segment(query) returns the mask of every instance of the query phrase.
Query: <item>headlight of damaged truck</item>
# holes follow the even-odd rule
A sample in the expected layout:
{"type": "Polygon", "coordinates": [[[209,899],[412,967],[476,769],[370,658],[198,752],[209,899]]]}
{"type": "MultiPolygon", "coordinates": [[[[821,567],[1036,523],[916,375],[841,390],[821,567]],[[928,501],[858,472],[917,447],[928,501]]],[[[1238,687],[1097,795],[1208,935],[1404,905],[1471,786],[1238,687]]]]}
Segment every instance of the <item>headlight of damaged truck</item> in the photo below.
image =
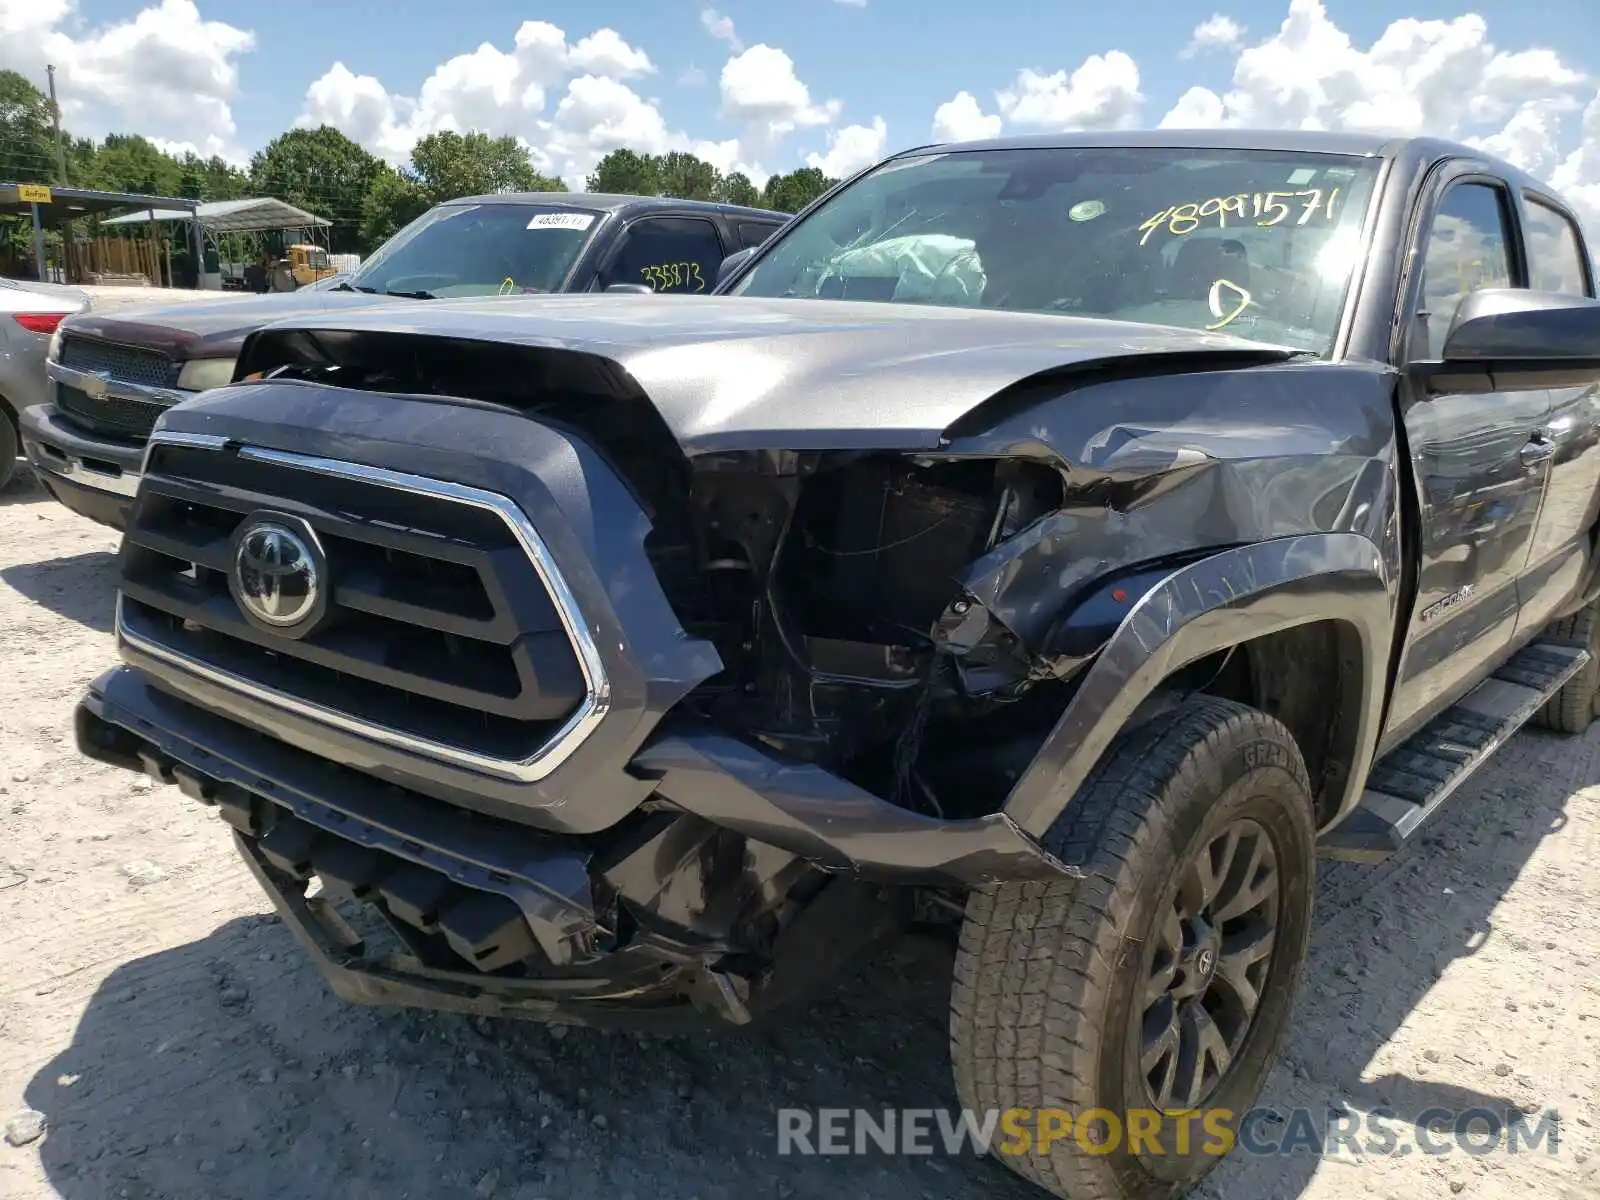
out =
{"type": "Polygon", "coordinates": [[[177,385],[182,390],[200,391],[223,386],[231,382],[236,362],[235,358],[196,359],[185,363],[180,370],[177,385]]]}

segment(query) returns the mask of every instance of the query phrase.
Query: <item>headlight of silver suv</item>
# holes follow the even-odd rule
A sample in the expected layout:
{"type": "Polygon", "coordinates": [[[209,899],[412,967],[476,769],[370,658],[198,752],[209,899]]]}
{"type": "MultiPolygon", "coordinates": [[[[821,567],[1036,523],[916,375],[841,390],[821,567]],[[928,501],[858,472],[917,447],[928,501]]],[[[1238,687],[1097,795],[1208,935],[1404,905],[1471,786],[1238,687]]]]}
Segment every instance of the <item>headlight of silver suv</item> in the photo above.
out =
{"type": "Polygon", "coordinates": [[[236,362],[234,358],[193,359],[182,366],[177,381],[177,387],[184,390],[201,391],[222,386],[231,382],[236,362]]]}
{"type": "Polygon", "coordinates": [[[60,361],[63,335],[61,325],[58,323],[49,340],[47,348],[47,360],[52,361],[60,361]]]}

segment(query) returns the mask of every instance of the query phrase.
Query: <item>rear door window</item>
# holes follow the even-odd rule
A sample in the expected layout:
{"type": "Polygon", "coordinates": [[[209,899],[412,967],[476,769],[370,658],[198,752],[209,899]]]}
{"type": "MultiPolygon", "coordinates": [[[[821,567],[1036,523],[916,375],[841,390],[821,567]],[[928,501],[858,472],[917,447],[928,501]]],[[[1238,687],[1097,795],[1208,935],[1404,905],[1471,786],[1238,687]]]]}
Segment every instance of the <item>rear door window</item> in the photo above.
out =
{"type": "Polygon", "coordinates": [[[724,255],[722,243],[713,222],[698,218],[647,218],[636,222],[625,233],[619,250],[601,279],[602,287],[620,283],[643,284],[658,292],[681,294],[699,294],[710,290],[724,255]]]}
{"type": "Polygon", "coordinates": [[[1584,296],[1590,293],[1581,240],[1572,221],[1559,211],[1530,196],[1526,196],[1526,226],[1531,286],[1534,290],[1584,296]]]}
{"type": "Polygon", "coordinates": [[[741,248],[752,248],[760,245],[766,240],[780,227],[778,223],[752,222],[741,222],[736,226],[741,248]]]}

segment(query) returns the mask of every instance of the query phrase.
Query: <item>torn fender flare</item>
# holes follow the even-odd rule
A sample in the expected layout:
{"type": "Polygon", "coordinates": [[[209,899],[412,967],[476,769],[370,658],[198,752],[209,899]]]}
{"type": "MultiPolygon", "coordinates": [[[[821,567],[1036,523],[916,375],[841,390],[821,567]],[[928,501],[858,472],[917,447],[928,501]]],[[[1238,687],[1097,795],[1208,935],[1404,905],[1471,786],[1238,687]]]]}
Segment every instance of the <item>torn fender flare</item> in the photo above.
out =
{"type": "Polygon", "coordinates": [[[1174,671],[1211,653],[1262,636],[1317,621],[1336,620],[1356,630],[1365,667],[1357,686],[1351,767],[1336,811],[1342,816],[1358,799],[1379,732],[1389,651],[1393,633],[1393,586],[1378,547],[1363,535],[1335,531],[1275,539],[1227,550],[1172,572],[1133,606],[1086,674],[1082,684],[1008,798],[1003,812],[1034,838],[1042,838],[1141,703],[1174,671]]]}
{"type": "Polygon", "coordinates": [[[669,719],[656,738],[632,759],[635,772],[656,779],[657,795],[714,824],[786,850],[834,872],[885,883],[967,887],[1002,881],[1045,880],[1080,874],[1053,857],[1002,812],[974,819],[944,820],[900,808],[815,765],[786,760],[718,730],[669,719]]]}

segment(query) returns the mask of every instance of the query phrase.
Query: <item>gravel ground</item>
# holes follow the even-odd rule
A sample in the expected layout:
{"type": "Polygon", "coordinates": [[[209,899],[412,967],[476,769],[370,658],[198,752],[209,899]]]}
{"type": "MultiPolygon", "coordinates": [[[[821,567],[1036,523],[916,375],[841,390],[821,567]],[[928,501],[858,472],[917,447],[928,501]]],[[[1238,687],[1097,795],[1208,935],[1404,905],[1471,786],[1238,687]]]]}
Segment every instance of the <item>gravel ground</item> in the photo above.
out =
{"type": "MultiPolygon", "coordinates": [[[[1036,1194],[994,1162],[972,1158],[778,1158],[776,1108],[953,1106],[944,1033],[948,947],[916,940],[782,1029],[699,1038],[650,1039],[348,1007],[329,996],[234,856],[224,825],[176,793],[77,757],[69,717],[86,680],[110,664],[114,536],[59,509],[25,477],[0,494],[0,997],[0,1121],[25,1108],[45,1115],[44,1136],[16,1148],[0,1142],[0,1196],[22,1200],[475,1197],[687,1200],[763,1196],[1023,1200],[1036,1194]]],[[[1264,1102],[1322,1113],[1390,1108],[1404,1124],[1431,1107],[1559,1110],[1559,1153],[1230,1158],[1203,1188],[1210,1200],[1348,1196],[1600,1197],[1597,1082],[1600,1077],[1600,726],[1583,740],[1523,733],[1447,806],[1424,841],[1381,867],[1325,867],[1311,969],[1289,1045],[1264,1102]]]]}

